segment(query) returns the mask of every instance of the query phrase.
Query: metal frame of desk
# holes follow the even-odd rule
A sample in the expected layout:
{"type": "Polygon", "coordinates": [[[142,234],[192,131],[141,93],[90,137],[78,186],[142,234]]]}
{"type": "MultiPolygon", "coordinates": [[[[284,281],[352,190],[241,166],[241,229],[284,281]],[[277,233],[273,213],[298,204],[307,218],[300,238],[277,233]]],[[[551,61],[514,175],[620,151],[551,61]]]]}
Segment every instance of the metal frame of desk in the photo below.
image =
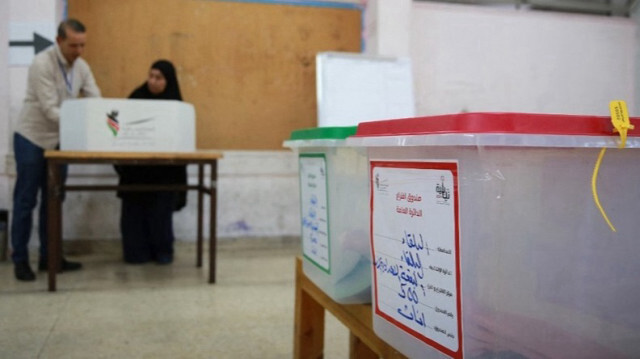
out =
{"type": "Polygon", "coordinates": [[[64,191],[165,191],[198,190],[198,219],[197,250],[196,267],[202,267],[203,235],[203,195],[208,193],[210,200],[210,208],[209,283],[215,283],[216,245],[217,162],[223,155],[219,152],[200,151],[185,153],[133,152],[96,152],[47,150],[44,155],[47,160],[48,209],[48,291],[56,291],[56,277],[62,256],[62,200],[64,191]],[[198,164],[198,185],[68,185],[62,183],[60,167],[68,164],[101,164],[124,165],[181,165],[198,164]],[[206,164],[211,166],[209,187],[204,186],[204,168],[206,164]]]}

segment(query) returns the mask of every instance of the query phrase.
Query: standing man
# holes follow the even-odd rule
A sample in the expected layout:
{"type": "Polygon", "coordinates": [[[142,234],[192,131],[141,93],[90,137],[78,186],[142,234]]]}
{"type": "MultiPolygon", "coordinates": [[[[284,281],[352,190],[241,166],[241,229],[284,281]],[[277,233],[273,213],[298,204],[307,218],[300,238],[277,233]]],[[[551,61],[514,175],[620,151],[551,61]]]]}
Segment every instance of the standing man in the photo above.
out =
{"type": "MultiPolygon", "coordinates": [[[[100,91],[97,86],[89,65],[80,57],[84,50],[86,39],[85,26],[76,19],[68,19],[59,24],[55,45],[36,55],[29,69],[27,92],[14,135],[14,150],[17,173],[17,177],[14,191],[11,239],[13,250],[12,257],[16,279],[23,281],[35,281],[35,275],[29,264],[28,244],[32,226],[32,213],[37,204],[38,191],[40,193],[39,226],[40,247],[38,268],[41,272],[47,270],[47,174],[44,150],[57,148],[59,144],[59,113],[62,102],[67,99],[77,98],[81,95],[87,97],[100,97],[100,91]]],[[[63,259],[59,267],[63,272],[81,269],[81,264],[63,259]]]]}

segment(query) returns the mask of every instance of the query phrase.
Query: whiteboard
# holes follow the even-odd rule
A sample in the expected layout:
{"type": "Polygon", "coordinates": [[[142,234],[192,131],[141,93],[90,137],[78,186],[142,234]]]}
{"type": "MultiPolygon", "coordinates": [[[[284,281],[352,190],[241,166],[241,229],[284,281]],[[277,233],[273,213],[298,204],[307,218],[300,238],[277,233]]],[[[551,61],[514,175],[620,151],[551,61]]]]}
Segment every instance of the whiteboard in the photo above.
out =
{"type": "Polygon", "coordinates": [[[316,57],[317,98],[318,108],[318,127],[341,126],[354,126],[361,122],[387,119],[415,117],[415,104],[412,72],[410,59],[406,58],[378,57],[354,53],[328,52],[320,52],[316,57]]]}

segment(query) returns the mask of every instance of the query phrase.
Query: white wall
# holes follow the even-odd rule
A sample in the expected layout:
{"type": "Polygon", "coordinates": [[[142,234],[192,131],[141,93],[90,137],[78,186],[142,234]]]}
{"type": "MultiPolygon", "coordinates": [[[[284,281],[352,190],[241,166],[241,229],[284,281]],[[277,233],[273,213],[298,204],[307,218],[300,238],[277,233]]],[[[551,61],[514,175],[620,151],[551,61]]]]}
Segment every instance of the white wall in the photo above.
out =
{"type": "Polygon", "coordinates": [[[417,89],[416,93],[418,113],[424,115],[464,112],[491,111],[609,115],[608,104],[610,100],[621,99],[626,100],[633,114],[635,108],[636,24],[627,18],[524,11],[510,9],[424,3],[414,3],[411,20],[412,28],[411,53],[413,57],[417,89]]]}
{"type": "Polygon", "coordinates": [[[413,0],[370,0],[366,2],[366,8],[364,18],[363,36],[365,41],[365,53],[373,55],[405,57],[410,56],[410,39],[411,23],[409,20],[411,16],[413,0]]]}
{"type": "Polygon", "coordinates": [[[608,102],[614,99],[625,99],[632,115],[640,116],[640,77],[637,71],[640,67],[640,57],[638,36],[639,10],[635,9],[635,19],[534,11],[524,7],[518,10],[515,6],[479,6],[416,2],[409,0],[370,0],[367,4],[363,33],[366,41],[365,52],[371,54],[397,56],[410,56],[413,63],[417,115],[426,115],[478,111],[496,111],[609,115],[608,102]]]}
{"type": "MultiPolygon", "coordinates": [[[[9,96],[10,90],[9,85],[9,81],[4,80],[0,82],[0,209],[8,209],[10,202],[10,192],[9,187],[10,179],[8,178],[6,160],[9,147],[10,122],[9,113],[9,96]]],[[[3,29],[0,33],[0,44],[8,44],[9,40],[7,31],[9,20],[9,2],[4,1],[0,1],[0,25],[3,29]]],[[[8,46],[0,46],[0,79],[8,79],[9,75],[8,66],[8,46]]]]}

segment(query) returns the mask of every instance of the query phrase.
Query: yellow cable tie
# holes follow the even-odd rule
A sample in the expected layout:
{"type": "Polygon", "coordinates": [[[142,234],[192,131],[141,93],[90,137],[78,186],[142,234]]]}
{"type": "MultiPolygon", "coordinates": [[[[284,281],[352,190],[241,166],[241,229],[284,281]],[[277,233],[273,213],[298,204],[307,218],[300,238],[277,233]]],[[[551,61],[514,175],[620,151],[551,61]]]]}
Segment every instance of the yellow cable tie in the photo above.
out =
{"type": "Polygon", "coordinates": [[[603,158],[606,151],[606,147],[601,149],[601,150],[597,159],[594,170],[591,183],[593,196],[595,203],[601,214],[613,232],[616,232],[616,228],[613,226],[599,200],[597,192],[597,178],[600,166],[603,158]]]}
{"type": "MultiPolygon", "coordinates": [[[[613,127],[613,133],[619,133],[620,137],[620,143],[617,148],[623,149],[626,145],[626,139],[628,130],[634,129],[634,125],[630,123],[627,107],[625,101],[620,100],[610,101],[609,105],[611,116],[611,120],[613,127]]],[[[605,147],[601,149],[595,165],[591,183],[594,201],[601,214],[613,232],[617,231],[609,219],[599,200],[597,192],[597,178],[602,161],[607,148],[605,147]]]]}

